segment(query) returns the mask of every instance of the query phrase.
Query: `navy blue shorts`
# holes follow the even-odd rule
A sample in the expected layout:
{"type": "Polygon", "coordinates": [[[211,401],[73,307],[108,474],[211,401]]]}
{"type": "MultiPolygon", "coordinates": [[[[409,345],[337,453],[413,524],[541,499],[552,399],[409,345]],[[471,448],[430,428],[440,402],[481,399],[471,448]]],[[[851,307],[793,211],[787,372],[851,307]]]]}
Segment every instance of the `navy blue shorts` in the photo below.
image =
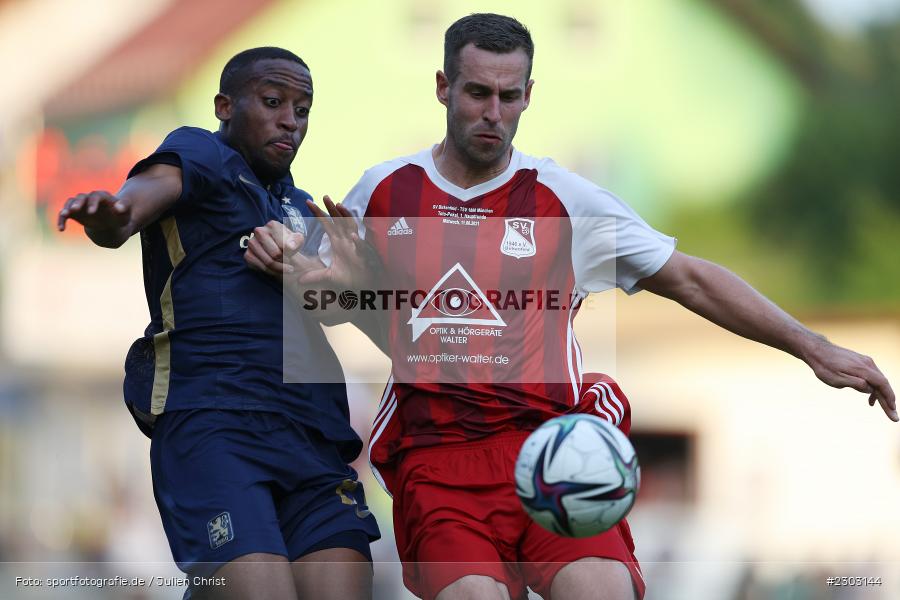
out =
{"type": "Polygon", "coordinates": [[[357,472],[343,460],[336,444],[324,439],[320,433],[277,413],[219,410],[189,410],[166,413],[157,418],[151,441],[151,467],[155,497],[175,561],[182,570],[194,576],[211,574],[223,564],[248,553],[268,553],[280,555],[292,561],[317,550],[336,547],[355,549],[371,560],[368,543],[381,537],[374,517],[367,508],[362,484],[357,481],[357,472]]]}

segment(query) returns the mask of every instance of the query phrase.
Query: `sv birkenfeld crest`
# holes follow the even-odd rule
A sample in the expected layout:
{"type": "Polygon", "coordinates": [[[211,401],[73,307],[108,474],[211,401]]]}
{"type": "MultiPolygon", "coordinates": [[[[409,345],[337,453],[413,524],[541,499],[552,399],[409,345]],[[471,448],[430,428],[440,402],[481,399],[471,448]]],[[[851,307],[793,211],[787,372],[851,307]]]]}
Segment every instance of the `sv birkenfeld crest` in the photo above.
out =
{"type": "Polygon", "coordinates": [[[505,219],[505,229],[504,236],[501,242],[500,249],[502,254],[516,258],[523,258],[532,256],[536,254],[536,244],[534,236],[534,220],[522,218],[512,218],[510,219],[505,219]]]}

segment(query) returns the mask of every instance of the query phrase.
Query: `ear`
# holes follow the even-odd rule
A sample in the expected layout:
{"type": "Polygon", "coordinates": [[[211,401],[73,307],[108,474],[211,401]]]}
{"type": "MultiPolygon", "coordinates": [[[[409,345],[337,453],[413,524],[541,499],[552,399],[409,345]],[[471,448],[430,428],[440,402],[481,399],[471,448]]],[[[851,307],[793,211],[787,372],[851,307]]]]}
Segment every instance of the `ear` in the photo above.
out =
{"type": "Polygon", "coordinates": [[[449,106],[450,83],[447,77],[443,71],[439,70],[436,73],[436,95],[440,103],[445,106],[449,106]]]}
{"type": "Polygon", "coordinates": [[[526,88],[524,94],[524,105],[523,110],[527,109],[530,103],[531,92],[534,82],[533,78],[526,83],[526,88]]]}
{"type": "Polygon", "coordinates": [[[216,118],[224,123],[228,121],[232,118],[233,104],[232,99],[227,95],[221,93],[217,93],[214,99],[215,113],[216,118]]]}

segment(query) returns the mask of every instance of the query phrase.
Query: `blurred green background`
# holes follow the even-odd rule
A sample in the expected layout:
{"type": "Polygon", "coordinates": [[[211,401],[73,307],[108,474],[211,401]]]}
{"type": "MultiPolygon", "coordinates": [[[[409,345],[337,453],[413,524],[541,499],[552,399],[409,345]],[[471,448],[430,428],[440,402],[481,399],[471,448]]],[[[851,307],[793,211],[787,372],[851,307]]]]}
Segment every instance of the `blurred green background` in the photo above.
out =
{"type": "MultiPolygon", "coordinates": [[[[678,234],[684,250],[723,260],[754,280],[765,278],[768,293],[791,307],[891,307],[900,297],[900,266],[892,242],[900,217],[900,178],[897,174],[900,34],[891,16],[838,29],[828,26],[803,2],[688,1],[516,3],[514,13],[532,28],[537,44],[535,102],[526,115],[516,145],[525,152],[550,156],[620,194],[658,228],[678,234]]],[[[241,48],[266,43],[294,49],[311,65],[316,87],[316,104],[310,132],[294,169],[298,183],[316,195],[342,196],[366,167],[441,139],[443,116],[433,96],[433,72],[441,63],[441,35],[454,16],[480,10],[509,8],[502,3],[253,1],[243,2],[243,20],[202,36],[183,57],[171,45],[182,41],[163,25],[124,39],[80,72],[67,71],[62,87],[41,99],[45,130],[38,140],[37,197],[42,226],[66,194],[95,181],[99,170],[111,184],[119,181],[133,158],[149,151],[162,133],[184,122],[216,129],[210,102],[223,63],[241,48]],[[73,173],[60,173],[68,161],[87,163],[73,173]]],[[[195,26],[202,32],[209,16],[194,8],[195,26]]],[[[184,18],[173,4],[157,20],[184,18]]]]}

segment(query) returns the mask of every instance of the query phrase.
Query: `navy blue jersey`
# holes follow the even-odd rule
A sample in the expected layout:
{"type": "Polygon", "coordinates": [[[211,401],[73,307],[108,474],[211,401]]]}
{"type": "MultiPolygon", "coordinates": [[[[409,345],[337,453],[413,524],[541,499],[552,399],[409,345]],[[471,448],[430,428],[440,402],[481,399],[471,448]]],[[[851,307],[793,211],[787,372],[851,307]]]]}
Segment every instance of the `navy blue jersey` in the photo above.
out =
{"type": "Polygon", "coordinates": [[[350,426],[346,391],[340,366],[319,325],[296,310],[284,310],[280,281],[248,268],[243,257],[252,229],[275,219],[290,225],[291,217],[312,215],[304,202],[311,196],[294,186],[290,175],[267,187],[260,183],[241,155],[223,141],[219,134],[184,126],[170,133],[154,154],[134,165],[129,178],[158,163],[172,164],[182,169],[182,194],[173,207],[141,232],[145,291],[152,319],[143,337],[135,342],[126,361],[125,399],[146,434],[155,416],[175,410],[211,408],[278,412],[319,430],[329,440],[350,442],[348,450],[361,444],[350,426]],[[311,383],[284,383],[284,362],[290,363],[292,379],[311,383]]]}

